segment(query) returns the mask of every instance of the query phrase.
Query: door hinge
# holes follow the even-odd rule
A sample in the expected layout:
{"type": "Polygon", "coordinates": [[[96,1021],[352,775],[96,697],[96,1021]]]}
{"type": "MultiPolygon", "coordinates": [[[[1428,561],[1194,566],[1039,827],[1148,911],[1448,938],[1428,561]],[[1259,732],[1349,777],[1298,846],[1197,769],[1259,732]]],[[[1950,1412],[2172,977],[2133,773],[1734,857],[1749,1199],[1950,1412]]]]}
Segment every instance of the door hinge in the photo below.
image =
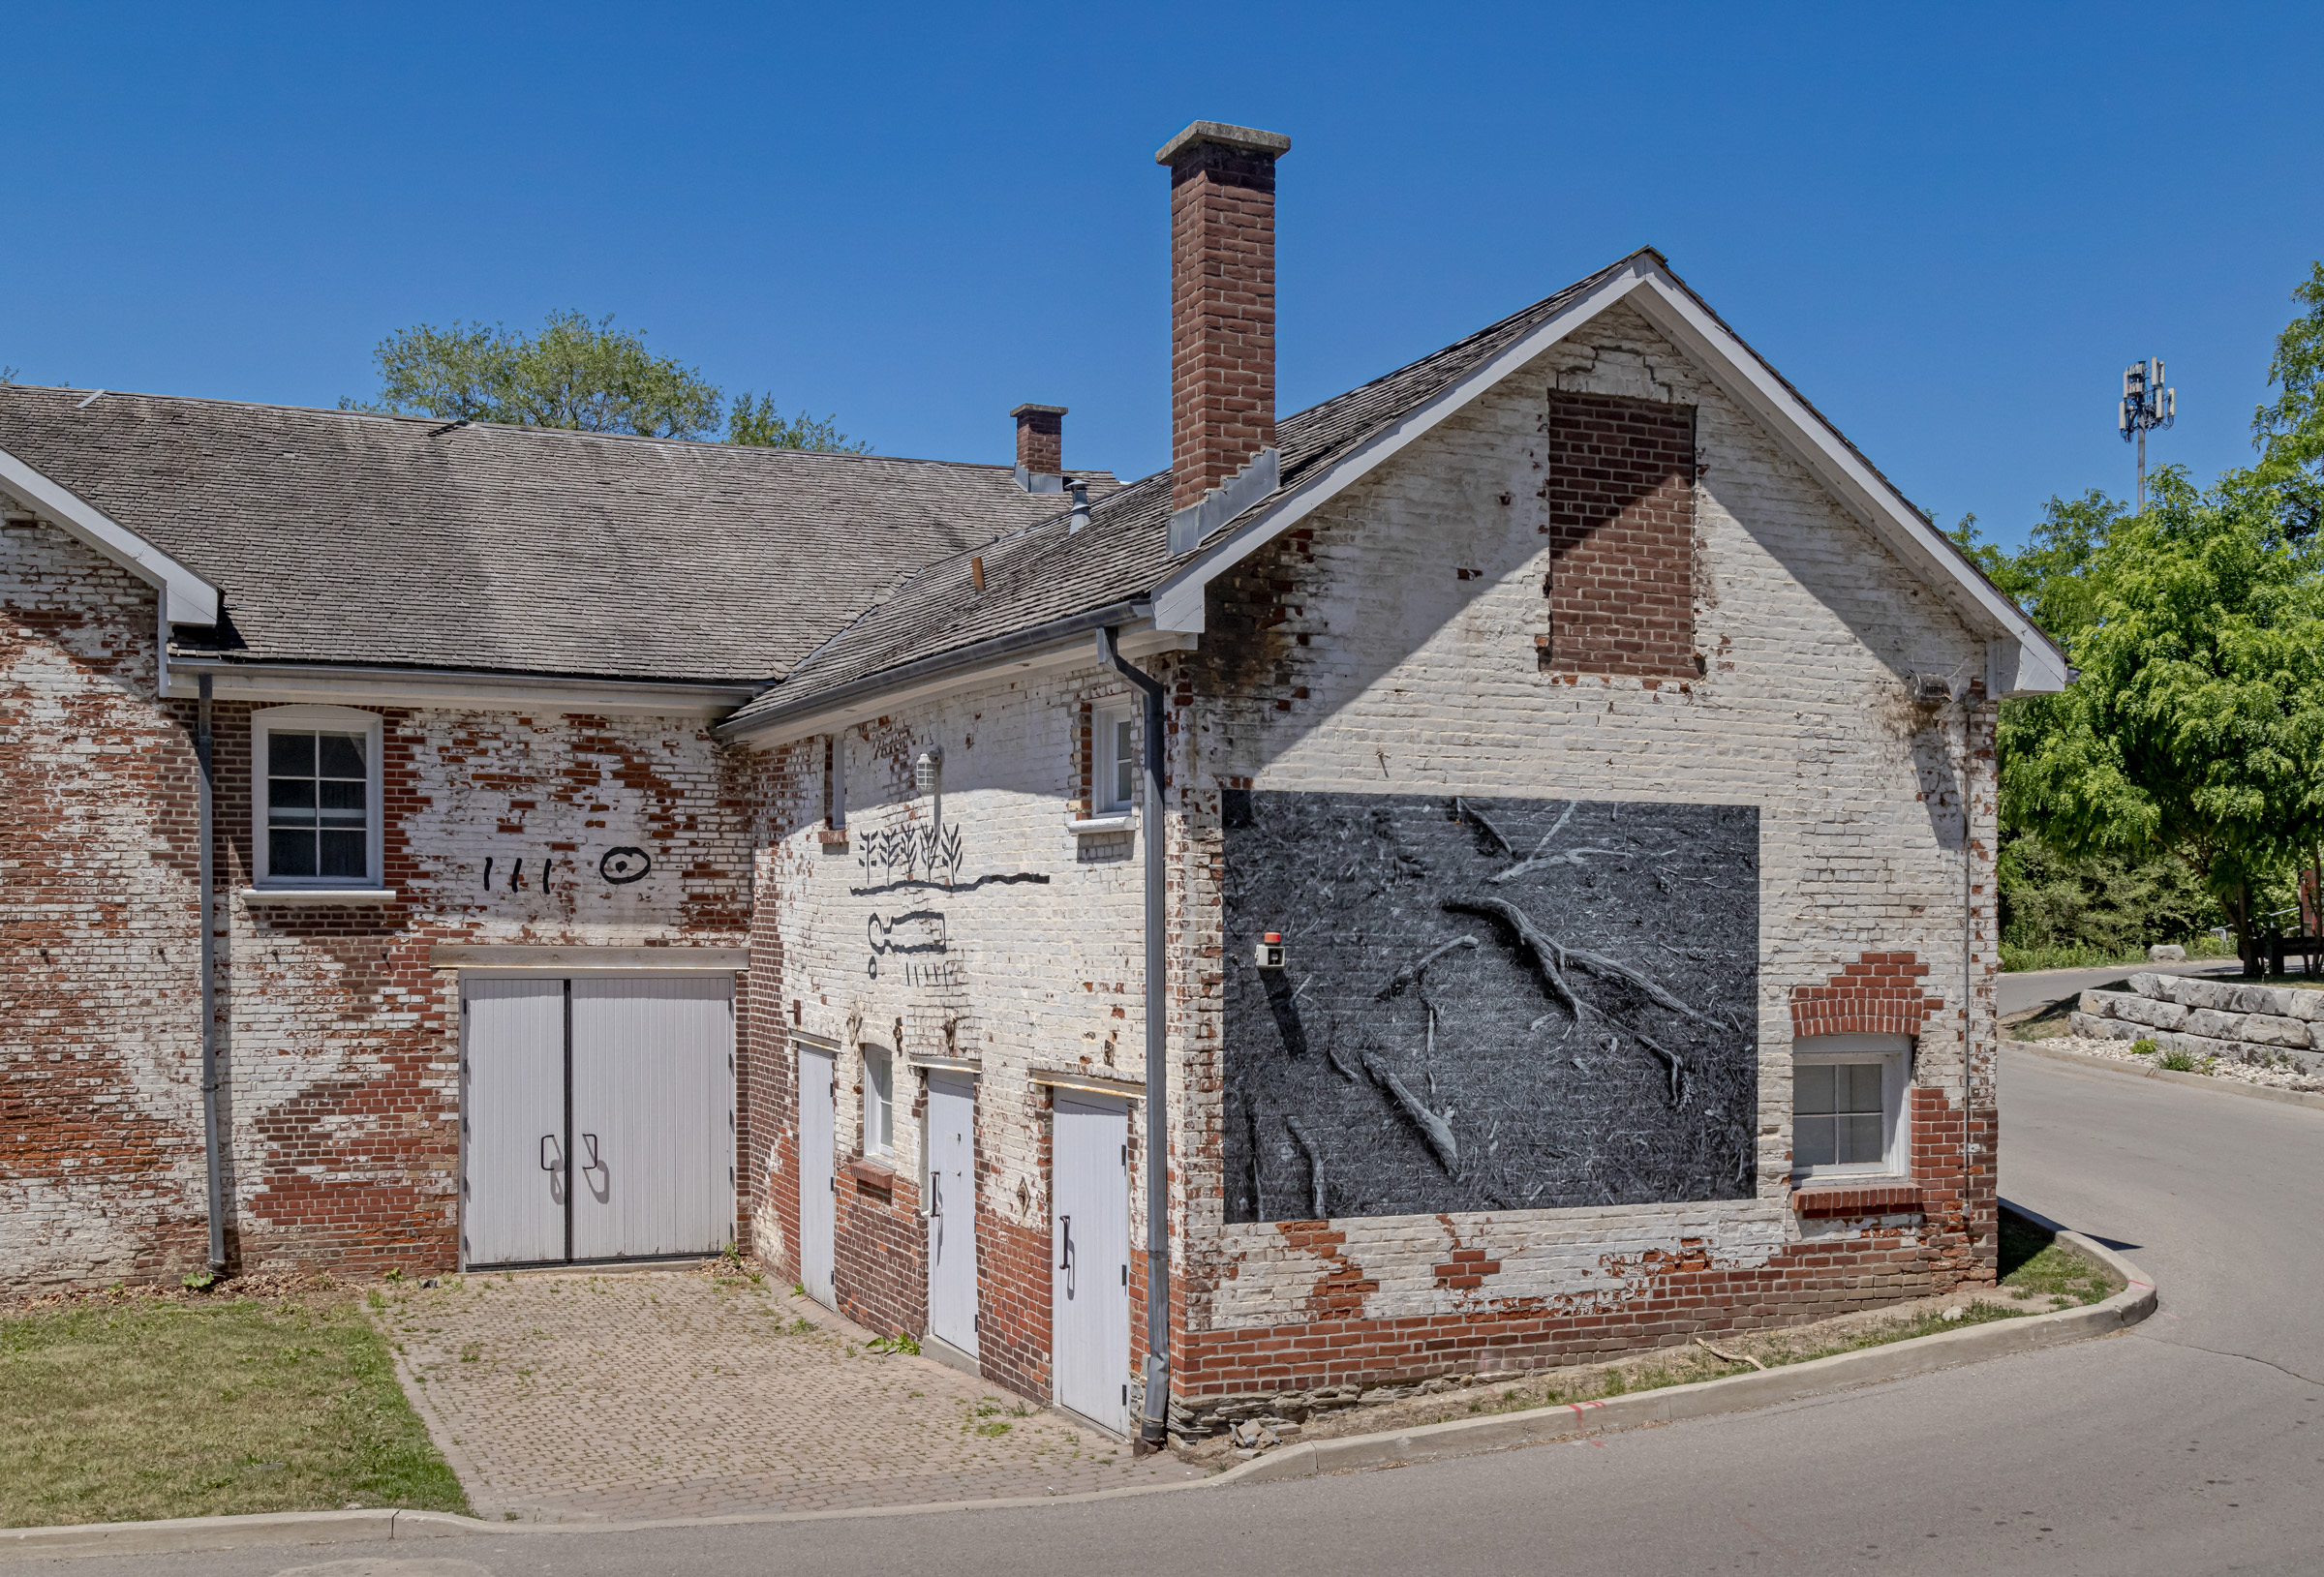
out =
{"type": "Polygon", "coordinates": [[[1126,1288],[1128,1284],[1128,1277],[1127,1275],[1128,1267],[1125,1262],[1121,1267],[1121,1285],[1126,1288]]]}

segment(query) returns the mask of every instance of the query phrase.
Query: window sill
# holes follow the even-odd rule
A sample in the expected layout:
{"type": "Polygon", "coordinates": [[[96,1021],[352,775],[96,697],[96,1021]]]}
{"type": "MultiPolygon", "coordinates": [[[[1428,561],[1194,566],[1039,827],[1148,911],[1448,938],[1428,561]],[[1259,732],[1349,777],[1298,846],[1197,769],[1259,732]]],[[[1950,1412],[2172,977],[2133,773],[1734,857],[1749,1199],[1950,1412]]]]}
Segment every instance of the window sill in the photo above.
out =
{"type": "Polygon", "coordinates": [[[247,904],[269,905],[350,905],[378,904],[398,901],[398,890],[386,888],[305,889],[271,888],[244,888],[235,895],[247,904]]]}
{"type": "Polygon", "coordinates": [[[1890,1174],[1796,1179],[1791,1201],[1797,1215],[1815,1218],[1882,1214],[1923,1213],[1924,1205],[1919,1183],[1890,1174]]]}
{"type": "Polygon", "coordinates": [[[1068,823],[1072,835],[1079,836],[1132,831],[1136,828],[1137,818],[1134,810],[1081,818],[1068,823]]]}

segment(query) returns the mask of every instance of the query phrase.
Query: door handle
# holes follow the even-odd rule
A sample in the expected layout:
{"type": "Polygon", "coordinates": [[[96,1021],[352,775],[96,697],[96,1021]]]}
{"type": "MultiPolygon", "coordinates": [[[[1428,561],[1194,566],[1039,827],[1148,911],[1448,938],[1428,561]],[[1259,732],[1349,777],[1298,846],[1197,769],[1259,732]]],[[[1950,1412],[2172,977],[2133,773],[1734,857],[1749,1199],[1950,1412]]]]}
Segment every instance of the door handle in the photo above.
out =
{"type": "Polygon", "coordinates": [[[539,1169],[553,1172],[562,1169],[562,1160],[551,1160],[551,1150],[556,1138],[553,1135],[543,1135],[539,1142],[539,1169]]]}
{"type": "Polygon", "coordinates": [[[1070,1269],[1072,1258],[1072,1243],[1070,1226],[1070,1215],[1060,1216],[1060,1258],[1056,1269],[1070,1269]]]}
{"type": "Polygon", "coordinates": [[[592,1134],[585,1134],[582,1136],[588,1154],[588,1162],[584,1169],[604,1169],[598,1158],[597,1147],[597,1137],[592,1134]]]}

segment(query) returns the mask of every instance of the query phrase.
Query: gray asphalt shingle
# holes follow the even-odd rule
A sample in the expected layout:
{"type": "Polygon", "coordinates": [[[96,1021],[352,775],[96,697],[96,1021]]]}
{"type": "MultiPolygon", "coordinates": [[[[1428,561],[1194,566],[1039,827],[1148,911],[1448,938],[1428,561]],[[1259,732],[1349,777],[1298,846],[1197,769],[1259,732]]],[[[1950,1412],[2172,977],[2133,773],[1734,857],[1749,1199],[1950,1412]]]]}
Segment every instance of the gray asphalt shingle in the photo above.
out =
{"type": "Polygon", "coordinates": [[[0,385],[0,446],[224,588],[230,654],[253,660],[355,663],[635,679],[757,682],[778,678],[919,566],[1039,521],[1058,509],[1059,496],[1024,494],[1007,467],[793,451],[110,392],[79,409],[89,391],[0,385]]]}

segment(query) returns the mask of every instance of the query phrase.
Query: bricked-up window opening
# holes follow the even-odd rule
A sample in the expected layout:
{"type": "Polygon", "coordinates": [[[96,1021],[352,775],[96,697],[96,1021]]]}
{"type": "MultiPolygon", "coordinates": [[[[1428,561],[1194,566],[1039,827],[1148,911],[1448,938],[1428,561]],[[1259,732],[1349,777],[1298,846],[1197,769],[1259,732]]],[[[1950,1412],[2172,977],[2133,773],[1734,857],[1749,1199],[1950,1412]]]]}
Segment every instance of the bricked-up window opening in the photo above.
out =
{"type": "Polygon", "coordinates": [[[282,887],[367,887],[379,884],[381,738],[378,714],[346,709],[287,707],[260,710],[254,716],[254,768],[262,780],[254,794],[259,885],[282,887]]]}
{"type": "Polygon", "coordinates": [[[1682,678],[1696,678],[1693,617],[1695,408],[1557,390],[1550,395],[1547,436],[1549,570],[1544,589],[1549,602],[1549,632],[1540,648],[1540,666],[1544,671],[1682,678]]]}
{"type": "Polygon", "coordinates": [[[1793,1086],[1793,1141],[1795,1176],[1888,1174],[1900,1170],[1899,1129],[1909,1044],[1899,1035],[1843,1034],[1795,1041],[1793,1086]]]}
{"type": "Polygon", "coordinates": [[[1137,714],[1127,708],[1112,707],[1095,711],[1092,719],[1092,814],[1126,814],[1133,806],[1138,776],[1139,722],[1137,714]]]}
{"type": "Polygon", "coordinates": [[[893,1066],[890,1054],[884,1049],[867,1046],[862,1048],[864,1064],[864,1153],[871,1158],[886,1158],[893,1154],[893,1066]]]}

